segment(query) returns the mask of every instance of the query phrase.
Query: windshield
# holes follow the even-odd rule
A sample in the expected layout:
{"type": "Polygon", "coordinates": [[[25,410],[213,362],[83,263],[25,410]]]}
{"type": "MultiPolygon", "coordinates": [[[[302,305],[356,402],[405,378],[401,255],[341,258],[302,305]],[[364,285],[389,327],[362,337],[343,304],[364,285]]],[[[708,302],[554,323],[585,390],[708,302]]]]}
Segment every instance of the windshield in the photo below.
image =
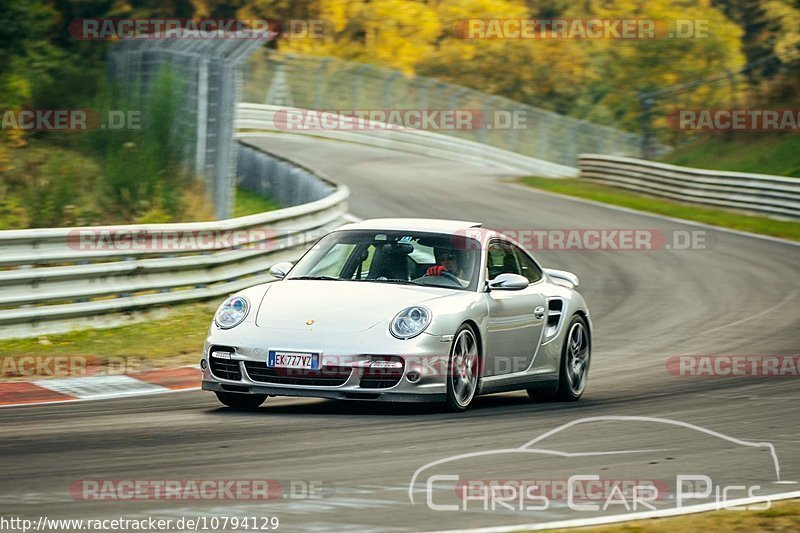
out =
{"type": "Polygon", "coordinates": [[[477,287],[480,256],[480,246],[479,241],[457,235],[399,231],[351,230],[335,232],[323,237],[294,267],[286,279],[325,279],[423,285],[474,291],[477,287]]]}

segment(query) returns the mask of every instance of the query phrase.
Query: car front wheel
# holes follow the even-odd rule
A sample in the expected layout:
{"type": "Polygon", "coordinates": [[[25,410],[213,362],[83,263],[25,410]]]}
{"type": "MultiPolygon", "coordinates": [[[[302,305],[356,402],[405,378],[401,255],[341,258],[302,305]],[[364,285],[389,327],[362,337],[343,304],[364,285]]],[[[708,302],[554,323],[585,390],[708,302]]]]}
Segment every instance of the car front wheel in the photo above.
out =
{"type": "Polygon", "coordinates": [[[450,411],[464,411],[471,403],[477,390],[479,377],[479,349],[476,336],[470,325],[465,324],[460,327],[455,336],[451,349],[448,367],[447,386],[447,396],[446,405],[450,411]]]}

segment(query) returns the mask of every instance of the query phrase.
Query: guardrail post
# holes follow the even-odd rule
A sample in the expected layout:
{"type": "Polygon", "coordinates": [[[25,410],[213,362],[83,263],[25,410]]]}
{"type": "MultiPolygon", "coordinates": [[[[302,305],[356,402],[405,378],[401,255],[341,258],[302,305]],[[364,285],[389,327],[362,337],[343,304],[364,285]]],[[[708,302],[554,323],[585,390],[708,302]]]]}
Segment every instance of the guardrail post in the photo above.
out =
{"type": "Polygon", "coordinates": [[[197,79],[197,116],[196,120],[197,126],[195,164],[195,170],[197,174],[202,176],[206,174],[205,166],[206,162],[207,137],[208,119],[208,84],[209,80],[208,75],[208,59],[204,58],[200,60],[197,79]]]}

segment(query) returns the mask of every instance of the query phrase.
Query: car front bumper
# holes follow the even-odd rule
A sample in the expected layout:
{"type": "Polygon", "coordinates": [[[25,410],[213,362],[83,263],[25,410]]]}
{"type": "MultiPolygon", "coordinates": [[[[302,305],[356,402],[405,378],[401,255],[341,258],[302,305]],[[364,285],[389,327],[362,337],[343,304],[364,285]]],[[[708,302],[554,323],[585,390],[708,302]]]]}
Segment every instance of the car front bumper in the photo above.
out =
{"type": "Polygon", "coordinates": [[[326,398],[346,400],[429,402],[446,400],[446,379],[452,336],[440,336],[424,333],[412,339],[400,340],[393,337],[383,328],[374,328],[356,333],[338,335],[300,331],[269,332],[252,324],[244,324],[231,330],[223,330],[213,327],[205,343],[201,364],[203,390],[264,395],[326,398]],[[269,350],[274,350],[321,354],[321,368],[336,368],[340,379],[333,385],[315,383],[315,372],[289,371],[289,378],[301,374],[307,378],[303,384],[286,383],[286,376],[264,375],[275,370],[266,366],[269,350]],[[390,370],[377,367],[388,357],[400,358],[403,367],[390,370]],[[383,370],[387,376],[379,387],[374,386],[376,372],[380,377],[383,370]],[[222,361],[211,352],[228,353],[222,361]],[[219,371],[220,368],[230,369],[234,373],[219,371]]]}

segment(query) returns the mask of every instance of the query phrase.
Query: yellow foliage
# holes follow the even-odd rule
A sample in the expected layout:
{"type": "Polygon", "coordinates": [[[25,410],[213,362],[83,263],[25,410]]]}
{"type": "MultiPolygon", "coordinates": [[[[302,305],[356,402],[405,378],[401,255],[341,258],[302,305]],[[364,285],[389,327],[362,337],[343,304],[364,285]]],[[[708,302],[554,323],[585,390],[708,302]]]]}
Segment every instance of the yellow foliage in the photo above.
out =
{"type": "Polygon", "coordinates": [[[3,144],[0,144],[0,174],[11,171],[14,168],[8,155],[7,150],[3,144]]]}
{"type": "Polygon", "coordinates": [[[780,0],[772,0],[764,3],[763,6],[769,20],[781,29],[777,33],[777,38],[774,44],[774,51],[782,61],[787,62],[793,61],[798,59],[800,48],[800,10],[780,0]]]}
{"type": "Polygon", "coordinates": [[[11,129],[7,130],[6,134],[8,146],[12,148],[22,148],[27,146],[27,141],[25,137],[25,133],[23,130],[16,128],[11,129]]]}
{"type": "Polygon", "coordinates": [[[442,30],[441,23],[435,10],[425,2],[401,0],[349,0],[345,1],[320,0],[319,17],[324,20],[329,33],[324,40],[312,36],[305,39],[287,39],[284,47],[286,51],[307,53],[311,52],[322,55],[333,55],[353,60],[370,62],[399,69],[410,75],[419,60],[434,51],[435,43],[442,30]]]}
{"type": "MultiPolygon", "coordinates": [[[[637,93],[703,78],[711,74],[739,69],[745,62],[741,47],[742,30],[707,0],[688,2],[673,0],[587,0],[579,2],[552,0],[543,7],[520,0],[444,0],[432,1],[390,0],[319,0],[314,4],[328,31],[325,38],[285,39],[278,44],[281,51],[341,57],[400,69],[407,74],[422,74],[585,118],[638,128],[640,105],[637,93]],[[458,24],[469,19],[527,19],[544,17],[574,19],[654,19],[662,26],[672,30],[679,21],[695,25],[699,32],[708,29],[708,34],[689,38],[621,39],[522,39],[465,39],[455,30],[458,24]]],[[[687,95],[687,102],[701,102],[706,105],[729,104],[732,98],[732,85],[723,83],[695,88],[687,95]]],[[[785,25],[792,30],[782,40],[782,47],[788,50],[795,46],[800,16],[785,25]]],[[[791,8],[779,0],[768,0],[772,13],[781,13],[788,19],[791,8]]]]}

